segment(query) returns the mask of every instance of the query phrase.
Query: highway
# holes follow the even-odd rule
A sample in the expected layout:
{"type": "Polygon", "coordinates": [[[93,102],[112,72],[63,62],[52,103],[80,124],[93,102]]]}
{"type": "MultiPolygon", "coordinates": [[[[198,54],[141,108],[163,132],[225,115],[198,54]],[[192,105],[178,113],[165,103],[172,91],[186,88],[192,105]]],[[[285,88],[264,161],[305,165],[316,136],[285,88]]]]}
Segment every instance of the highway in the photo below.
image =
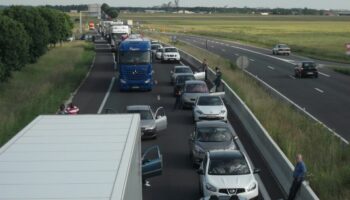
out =
{"type": "MultiPolygon", "coordinates": [[[[82,114],[93,113],[109,108],[118,113],[124,113],[127,105],[138,104],[149,104],[155,109],[160,106],[164,106],[168,120],[168,129],[160,134],[156,140],[147,140],[142,142],[142,149],[152,145],[159,145],[163,156],[164,167],[162,176],[157,177],[150,179],[151,187],[144,187],[143,194],[145,200],[192,200],[200,198],[199,191],[199,179],[195,169],[192,168],[192,164],[189,158],[189,153],[188,138],[194,127],[192,120],[191,110],[172,110],[175,99],[172,95],[172,87],[169,82],[170,78],[170,71],[175,64],[161,64],[157,61],[154,65],[155,75],[155,79],[158,83],[155,87],[152,92],[120,92],[116,83],[111,82],[114,75],[113,68],[113,56],[107,44],[102,41],[97,41],[96,46],[97,53],[94,65],[89,76],[85,81],[73,100],[80,108],[82,114]]],[[[241,123],[232,111],[229,111],[229,122],[231,123],[239,138],[239,144],[243,144],[245,149],[255,168],[260,168],[262,172],[258,175],[263,184],[259,185],[260,191],[259,199],[275,199],[280,199],[285,197],[278,184],[269,170],[268,166],[263,159],[246,133],[244,128],[241,123]]]]}
{"type": "Polygon", "coordinates": [[[177,35],[177,39],[179,40],[201,48],[206,48],[210,51],[234,62],[234,64],[239,56],[247,56],[249,60],[249,65],[246,70],[255,75],[274,88],[288,98],[303,108],[340,135],[344,139],[350,141],[350,121],[350,77],[335,72],[325,67],[328,65],[337,65],[334,63],[318,61],[320,74],[318,79],[307,78],[303,79],[296,79],[294,76],[294,66],[298,61],[307,60],[313,60],[303,57],[294,55],[288,56],[275,56],[271,54],[271,50],[249,46],[232,42],[198,36],[181,35],[177,35]]]}

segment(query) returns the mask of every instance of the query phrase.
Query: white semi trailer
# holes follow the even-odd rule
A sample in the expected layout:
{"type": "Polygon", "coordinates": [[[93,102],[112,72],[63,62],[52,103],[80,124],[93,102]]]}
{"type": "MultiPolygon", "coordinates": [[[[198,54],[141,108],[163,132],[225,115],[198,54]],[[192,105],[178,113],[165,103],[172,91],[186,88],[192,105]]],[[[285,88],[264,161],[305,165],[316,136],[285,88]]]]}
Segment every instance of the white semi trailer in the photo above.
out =
{"type": "Polygon", "coordinates": [[[157,146],[149,148],[145,155],[141,157],[141,141],[140,118],[138,114],[126,114],[124,115],[90,115],[68,116],[63,115],[57,116],[39,116],[0,149],[0,199],[21,200],[25,199],[38,200],[68,199],[73,200],[137,200],[142,199],[142,177],[147,178],[161,174],[162,158],[157,146]],[[152,158],[148,158],[148,154],[152,154],[152,158]]]}

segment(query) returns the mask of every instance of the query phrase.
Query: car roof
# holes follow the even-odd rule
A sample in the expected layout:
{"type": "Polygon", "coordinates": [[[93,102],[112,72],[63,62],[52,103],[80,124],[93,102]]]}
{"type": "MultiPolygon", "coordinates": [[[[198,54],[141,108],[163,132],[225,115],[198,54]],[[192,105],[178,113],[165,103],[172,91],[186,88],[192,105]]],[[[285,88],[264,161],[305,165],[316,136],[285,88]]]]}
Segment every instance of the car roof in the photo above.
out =
{"type": "Polygon", "coordinates": [[[173,67],[175,68],[173,69],[182,68],[191,68],[189,66],[183,65],[178,65],[173,67]]]}
{"type": "Polygon", "coordinates": [[[227,158],[243,158],[244,156],[242,152],[238,150],[213,150],[209,151],[209,153],[210,159],[214,159],[227,158]]]}
{"type": "Polygon", "coordinates": [[[193,76],[193,77],[195,76],[191,73],[177,73],[176,79],[177,78],[187,76],[193,76]]]}
{"type": "Polygon", "coordinates": [[[150,110],[150,106],[148,105],[130,105],[129,107],[128,105],[126,109],[129,110],[150,110]]]}
{"type": "Polygon", "coordinates": [[[189,80],[184,83],[186,84],[206,84],[204,81],[200,80],[189,80]]]}
{"type": "Polygon", "coordinates": [[[164,47],[164,49],[169,48],[173,48],[178,49],[175,47],[164,47]]]}
{"type": "Polygon", "coordinates": [[[202,121],[196,122],[196,127],[227,127],[227,128],[229,127],[228,124],[222,121],[216,120],[212,121],[202,121]]]}

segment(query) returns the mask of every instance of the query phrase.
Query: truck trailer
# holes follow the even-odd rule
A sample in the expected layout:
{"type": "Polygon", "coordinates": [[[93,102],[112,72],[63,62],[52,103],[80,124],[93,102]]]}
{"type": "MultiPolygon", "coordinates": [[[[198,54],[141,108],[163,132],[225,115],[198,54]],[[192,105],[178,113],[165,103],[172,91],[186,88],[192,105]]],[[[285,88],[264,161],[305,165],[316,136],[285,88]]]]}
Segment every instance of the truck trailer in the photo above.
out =
{"type": "Polygon", "coordinates": [[[82,115],[74,116],[58,115],[52,116],[44,115],[36,118],[0,149],[0,199],[22,200],[27,199],[36,200],[65,199],[76,200],[80,199],[91,200],[142,200],[142,178],[149,178],[160,174],[162,167],[162,158],[158,147],[154,146],[146,150],[145,154],[141,157],[141,141],[140,118],[138,114],[109,115],[82,115]]]}

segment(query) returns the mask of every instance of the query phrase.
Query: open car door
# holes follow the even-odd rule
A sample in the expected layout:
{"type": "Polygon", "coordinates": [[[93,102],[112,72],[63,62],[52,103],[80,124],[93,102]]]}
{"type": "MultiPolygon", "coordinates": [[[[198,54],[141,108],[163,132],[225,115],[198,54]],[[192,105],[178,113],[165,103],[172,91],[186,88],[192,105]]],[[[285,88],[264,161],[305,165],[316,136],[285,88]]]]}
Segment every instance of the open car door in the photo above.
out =
{"type": "Polygon", "coordinates": [[[194,75],[195,79],[198,80],[205,80],[205,72],[195,72],[194,75]]]}
{"type": "Polygon", "coordinates": [[[159,107],[156,111],[155,114],[156,128],[157,132],[164,130],[167,128],[167,118],[165,114],[164,109],[163,107],[159,107]]]}
{"type": "Polygon", "coordinates": [[[142,179],[144,180],[151,177],[158,176],[162,174],[162,166],[163,168],[162,156],[160,152],[159,146],[153,146],[148,148],[147,148],[145,152],[143,153],[142,158],[142,179]]]}
{"type": "MultiPolygon", "coordinates": [[[[218,96],[222,98],[226,97],[225,96],[225,92],[213,92],[208,95],[213,96],[218,96]]],[[[214,85],[214,87],[215,87],[215,86],[214,85]]]]}

